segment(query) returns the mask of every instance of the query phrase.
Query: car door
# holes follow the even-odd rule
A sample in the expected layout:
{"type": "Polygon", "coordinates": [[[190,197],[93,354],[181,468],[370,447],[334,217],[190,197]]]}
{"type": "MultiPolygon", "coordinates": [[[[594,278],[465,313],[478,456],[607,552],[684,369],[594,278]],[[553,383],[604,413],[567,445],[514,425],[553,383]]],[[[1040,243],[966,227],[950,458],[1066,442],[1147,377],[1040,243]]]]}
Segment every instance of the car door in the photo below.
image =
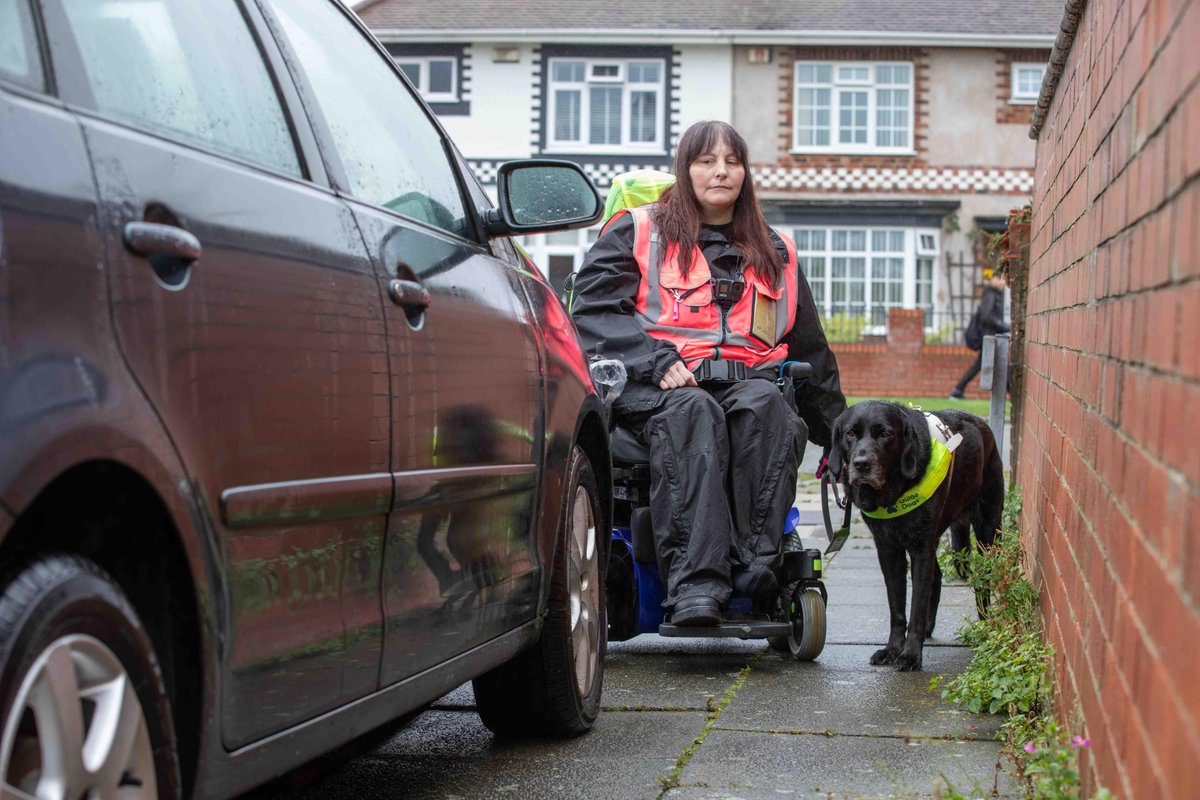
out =
{"type": "Polygon", "coordinates": [[[280,59],[255,7],[233,0],[45,0],[50,42],[64,97],[79,111],[96,173],[114,322],[126,361],[173,438],[194,485],[183,488],[202,509],[227,580],[223,662],[223,735],[226,746],[238,747],[364,695],[377,688],[381,627],[378,597],[382,538],[391,496],[387,346],[379,286],[349,210],[328,187],[307,126],[285,114],[283,98],[296,98],[284,71],[278,84],[267,65],[280,59]]]}
{"type": "Polygon", "coordinates": [[[540,384],[537,346],[516,274],[492,255],[479,230],[475,209],[469,207],[445,137],[383,50],[336,5],[325,0],[267,0],[303,74],[298,79],[324,118],[318,134],[331,145],[341,170],[335,179],[352,207],[381,288],[390,299],[384,303],[392,378],[393,468],[397,498],[389,521],[384,557],[385,641],[381,682],[386,684],[420,671],[531,619],[538,597],[538,573],[533,556],[532,521],[540,456],[540,384]]]}

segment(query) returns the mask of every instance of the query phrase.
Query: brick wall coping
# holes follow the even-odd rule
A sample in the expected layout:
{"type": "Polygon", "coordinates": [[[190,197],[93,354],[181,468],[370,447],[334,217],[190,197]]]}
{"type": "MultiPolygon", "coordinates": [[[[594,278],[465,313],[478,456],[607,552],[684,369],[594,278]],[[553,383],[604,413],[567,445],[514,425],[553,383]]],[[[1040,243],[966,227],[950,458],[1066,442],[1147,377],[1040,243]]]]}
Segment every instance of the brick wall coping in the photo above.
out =
{"type": "Polygon", "coordinates": [[[1087,4],[1087,0],[1067,0],[1060,26],[1060,31],[1055,41],[1034,113],[1028,137],[1036,140],[1039,136],[1051,103],[1054,97],[1069,53],[1073,44],[1080,20],[1087,4]]]}

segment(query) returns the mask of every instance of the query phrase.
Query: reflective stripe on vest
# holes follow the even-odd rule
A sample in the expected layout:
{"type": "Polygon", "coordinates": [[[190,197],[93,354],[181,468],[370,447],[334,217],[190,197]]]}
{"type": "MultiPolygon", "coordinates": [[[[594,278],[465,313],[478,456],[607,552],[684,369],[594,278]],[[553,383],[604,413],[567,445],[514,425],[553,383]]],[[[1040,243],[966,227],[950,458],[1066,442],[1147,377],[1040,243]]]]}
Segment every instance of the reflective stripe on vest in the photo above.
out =
{"type": "Polygon", "coordinates": [[[642,276],[637,295],[635,317],[652,337],[674,343],[689,368],[706,357],[736,360],[756,368],[778,367],[786,359],[787,347],[783,340],[795,322],[798,272],[795,245],[788,235],[780,233],[788,255],[782,287],[773,287],[750,264],[742,267],[746,288],[741,298],[728,310],[723,340],[719,306],[713,301],[710,268],[699,247],[695,249],[691,270],[686,278],[682,276],[678,244],[666,245],[665,258],[658,257],[664,245],[652,222],[651,206],[642,206],[619,212],[631,214],[635,223],[634,254],[642,276]],[[756,295],[775,303],[775,327],[773,342],[762,342],[751,334],[756,295]]]}

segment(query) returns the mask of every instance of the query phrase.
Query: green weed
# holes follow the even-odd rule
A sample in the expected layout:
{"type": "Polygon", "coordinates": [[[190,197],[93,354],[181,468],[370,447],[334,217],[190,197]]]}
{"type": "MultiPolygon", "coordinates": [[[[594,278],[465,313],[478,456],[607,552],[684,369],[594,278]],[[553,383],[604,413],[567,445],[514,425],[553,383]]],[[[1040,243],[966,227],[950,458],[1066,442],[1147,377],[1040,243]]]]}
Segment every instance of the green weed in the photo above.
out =
{"type": "MultiPolygon", "coordinates": [[[[1053,687],[1052,662],[1053,651],[1044,639],[1037,591],[1025,576],[1023,565],[1024,556],[1017,519],[1021,508],[1020,490],[1015,487],[1006,498],[1000,536],[993,546],[982,551],[973,546],[966,559],[971,587],[991,597],[985,616],[960,628],[957,635],[975,651],[971,663],[964,672],[944,685],[938,678],[931,682],[931,689],[941,688],[944,700],[973,712],[1002,713],[1008,716],[998,735],[1017,768],[1027,798],[1031,800],[1077,800],[1079,796],[1078,750],[1091,742],[1064,729],[1052,714],[1053,687]]],[[[948,785],[942,796],[948,800],[966,797],[948,785]]],[[[1091,800],[1114,800],[1112,793],[1100,788],[1091,800]]]]}

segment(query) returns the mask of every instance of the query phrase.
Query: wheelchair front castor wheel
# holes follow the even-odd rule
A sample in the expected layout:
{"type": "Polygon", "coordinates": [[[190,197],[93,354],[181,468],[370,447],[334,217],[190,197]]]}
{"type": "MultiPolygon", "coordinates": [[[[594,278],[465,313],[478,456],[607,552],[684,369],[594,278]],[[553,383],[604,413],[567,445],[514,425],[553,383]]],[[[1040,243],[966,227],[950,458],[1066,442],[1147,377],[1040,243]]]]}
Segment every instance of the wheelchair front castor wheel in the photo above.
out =
{"type": "Polygon", "coordinates": [[[769,637],[769,645],[776,650],[789,653],[797,661],[811,661],[818,657],[823,650],[826,638],[826,606],[819,587],[811,584],[797,586],[788,600],[786,609],[787,617],[792,626],[788,636],[769,637]]]}

